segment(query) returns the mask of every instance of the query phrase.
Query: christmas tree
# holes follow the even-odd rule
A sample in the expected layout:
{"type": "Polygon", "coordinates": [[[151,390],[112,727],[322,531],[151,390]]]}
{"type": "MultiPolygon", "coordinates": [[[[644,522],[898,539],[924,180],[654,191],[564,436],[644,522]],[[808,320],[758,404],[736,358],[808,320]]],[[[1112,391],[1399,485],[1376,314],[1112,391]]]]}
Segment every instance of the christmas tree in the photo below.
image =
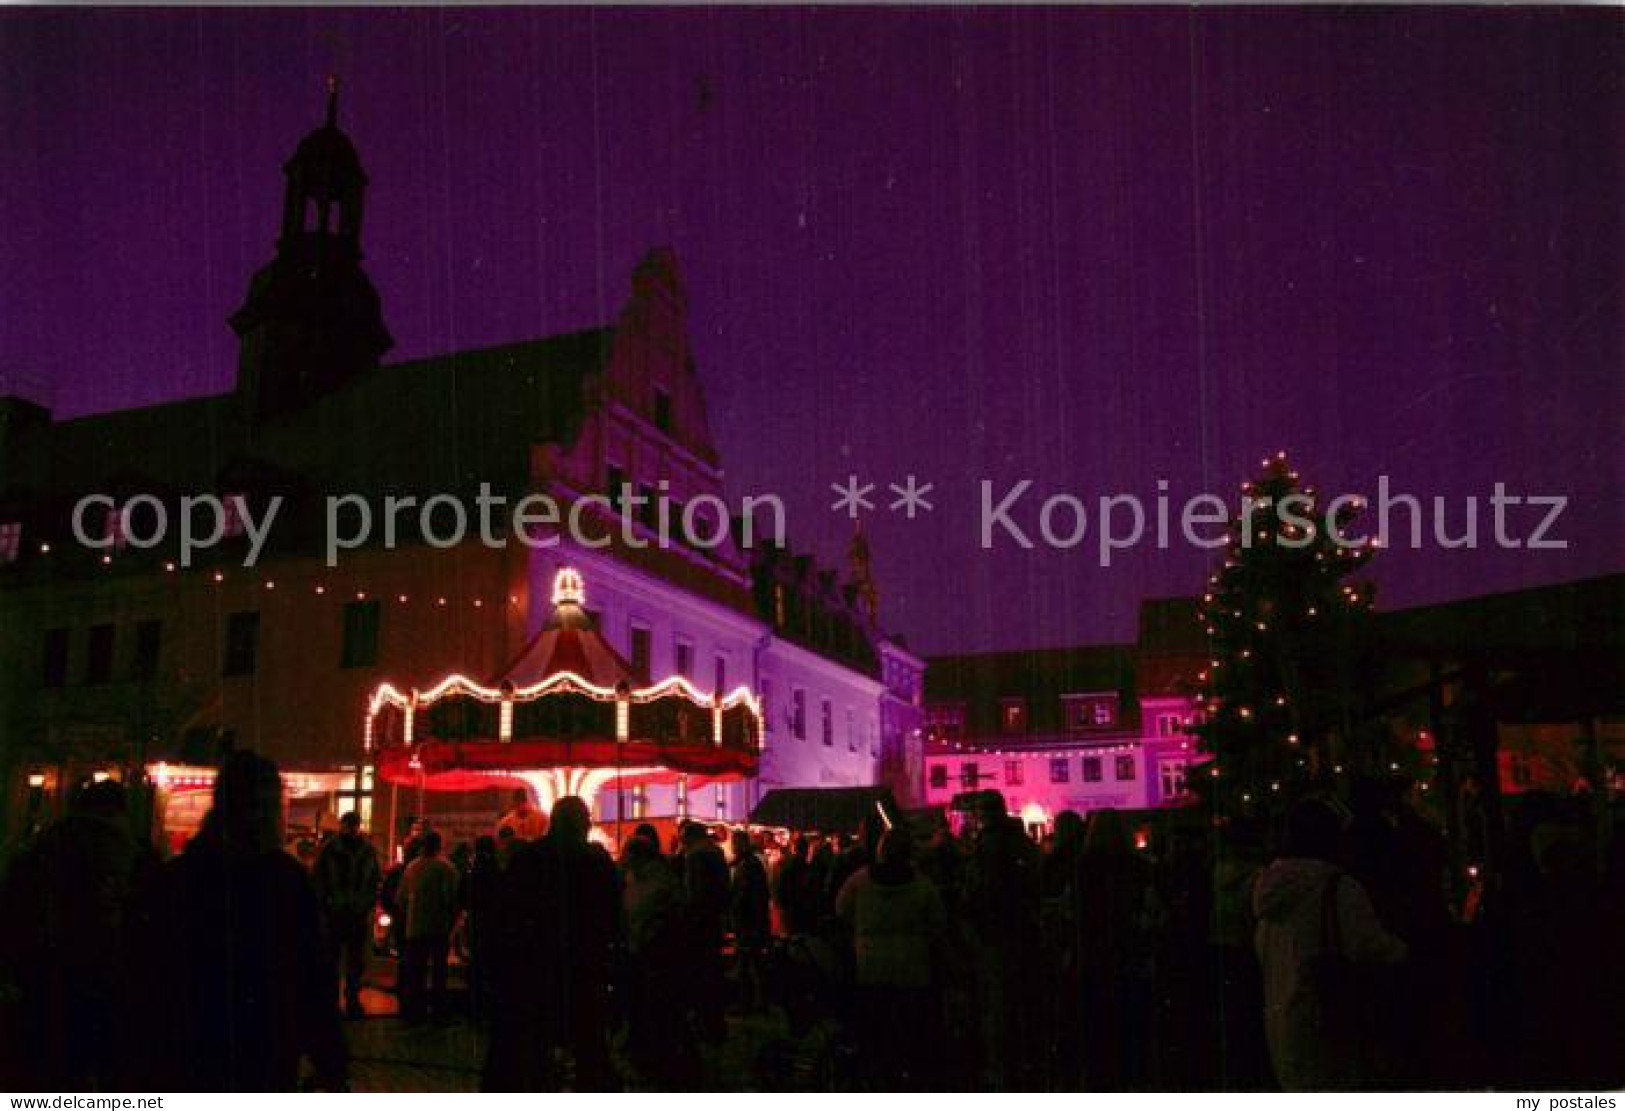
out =
{"type": "Polygon", "coordinates": [[[1357,755],[1351,748],[1361,716],[1360,695],[1367,688],[1372,587],[1349,578],[1371,558],[1374,545],[1353,526],[1364,504],[1361,499],[1341,498],[1321,507],[1313,488],[1304,487],[1283,452],[1263,462],[1260,476],[1243,487],[1243,511],[1232,523],[1224,564],[1210,580],[1201,610],[1212,651],[1207,668],[1201,675],[1204,719],[1196,731],[1211,760],[1194,779],[1219,814],[1271,813],[1306,791],[1330,784],[1357,755]]]}

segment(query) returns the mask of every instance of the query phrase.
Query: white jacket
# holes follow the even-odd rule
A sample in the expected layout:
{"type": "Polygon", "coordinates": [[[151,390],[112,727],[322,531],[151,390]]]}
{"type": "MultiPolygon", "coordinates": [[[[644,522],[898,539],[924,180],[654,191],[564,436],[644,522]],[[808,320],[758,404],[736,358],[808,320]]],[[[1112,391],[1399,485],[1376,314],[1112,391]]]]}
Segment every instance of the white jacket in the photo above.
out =
{"type": "Polygon", "coordinates": [[[1308,1091],[1347,1087],[1361,1080],[1364,1064],[1357,1045],[1339,1044],[1324,1036],[1322,1005],[1313,969],[1314,961],[1327,949],[1327,884],[1337,879],[1335,898],[1337,932],[1342,956],[1352,963],[1396,963],[1406,957],[1406,945],[1383,928],[1362,885],[1325,860],[1286,857],[1273,862],[1258,877],[1252,896],[1257,923],[1255,939],[1263,977],[1265,1031],[1277,1081],[1285,1091],[1308,1091]]]}

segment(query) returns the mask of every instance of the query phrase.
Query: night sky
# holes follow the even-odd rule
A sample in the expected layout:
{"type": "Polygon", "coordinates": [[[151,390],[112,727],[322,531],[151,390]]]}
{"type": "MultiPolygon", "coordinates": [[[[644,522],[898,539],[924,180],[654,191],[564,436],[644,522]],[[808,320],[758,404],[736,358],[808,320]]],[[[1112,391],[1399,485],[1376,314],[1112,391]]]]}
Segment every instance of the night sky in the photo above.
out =
{"type": "Polygon", "coordinates": [[[1211,554],[1141,548],[1100,569],[1092,540],[1071,553],[978,548],[977,480],[1035,479],[1024,517],[1049,493],[1214,492],[1231,496],[1265,453],[1287,447],[1319,488],[1375,494],[1376,475],[1453,507],[1501,480],[1528,492],[1569,495],[1564,552],[1389,550],[1373,566],[1384,607],[1462,596],[1625,568],[1622,513],[1621,13],[1617,10],[820,10],[0,11],[0,378],[72,415],[230,389],[236,346],[225,321],[273,246],[286,156],[321,117],[325,73],[343,73],[342,124],[357,143],[371,179],[364,243],[400,359],[570,330],[610,320],[626,295],[630,268],[649,246],[675,247],[690,291],[693,337],[731,493],[780,492],[796,543],[838,560],[850,525],[828,509],[832,481],[933,481],[936,511],[913,522],[883,510],[869,516],[886,624],[929,652],[1131,637],[1139,598],[1199,591],[1211,554]]]}

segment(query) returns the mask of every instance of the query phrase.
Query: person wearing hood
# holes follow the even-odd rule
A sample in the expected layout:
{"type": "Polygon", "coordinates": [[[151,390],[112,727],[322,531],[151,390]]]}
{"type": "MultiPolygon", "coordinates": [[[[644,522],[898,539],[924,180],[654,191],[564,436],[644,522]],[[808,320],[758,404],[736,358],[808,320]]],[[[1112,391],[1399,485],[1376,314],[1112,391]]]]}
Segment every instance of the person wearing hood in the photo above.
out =
{"type": "Polygon", "coordinates": [[[939,1010],[936,969],[947,922],[942,901],[933,885],[913,867],[913,843],[909,830],[899,825],[886,832],[878,844],[874,863],[861,868],[843,884],[836,901],[837,918],[852,932],[860,1006],[856,1012],[874,1077],[886,1087],[917,1088],[926,1081],[930,1053],[936,1044],[939,1010]]]}
{"type": "Polygon", "coordinates": [[[1364,887],[1337,865],[1342,831],[1338,814],[1323,800],[1307,799],[1296,804],[1288,816],[1284,853],[1261,873],[1254,889],[1253,906],[1257,921],[1255,940],[1262,971],[1266,1039],[1277,1082],[1286,1092],[1355,1088],[1370,1077],[1365,1051],[1369,1014],[1355,986],[1358,965],[1393,964],[1406,958],[1406,945],[1382,927],[1364,887]]]}

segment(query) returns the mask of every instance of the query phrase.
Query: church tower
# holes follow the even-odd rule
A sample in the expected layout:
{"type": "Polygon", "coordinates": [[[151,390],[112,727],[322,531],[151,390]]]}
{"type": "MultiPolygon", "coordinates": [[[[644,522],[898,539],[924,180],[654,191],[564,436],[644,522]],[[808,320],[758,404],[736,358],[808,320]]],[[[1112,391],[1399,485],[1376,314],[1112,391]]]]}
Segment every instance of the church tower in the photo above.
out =
{"type": "Polygon", "coordinates": [[[245,303],[229,320],[239,339],[238,393],[251,417],[265,420],[300,407],[340,386],[356,374],[374,367],[394,343],[383,323],[378,295],[362,268],[360,238],[367,180],[354,145],[337,126],[338,86],[336,78],[329,80],[326,122],[303,139],[285,168],[286,193],[275,258],[253,276],[245,303]]]}

